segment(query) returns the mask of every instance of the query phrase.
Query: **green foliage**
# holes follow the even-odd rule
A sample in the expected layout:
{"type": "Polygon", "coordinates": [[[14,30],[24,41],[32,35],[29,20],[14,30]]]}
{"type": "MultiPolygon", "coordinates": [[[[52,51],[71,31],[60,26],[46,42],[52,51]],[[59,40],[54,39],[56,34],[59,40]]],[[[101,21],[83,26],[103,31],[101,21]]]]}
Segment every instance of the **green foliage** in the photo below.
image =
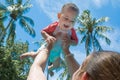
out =
{"type": "Polygon", "coordinates": [[[107,17],[103,17],[99,19],[93,18],[92,17],[89,10],[84,10],[81,16],[78,17],[77,22],[79,23],[80,27],[77,28],[77,31],[82,35],[84,36],[81,38],[80,44],[81,43],[85,42],[85,46],[86,54],[89,55],[89,53],[93,51],[97,51],[102,50],[102,48],[99,42],[99,38],[100,38],[106,41],[106,42],[109,46],[111,42],[109,39],[105,34],[107,33],[105,32],[108,32],[114,29],[110,28],[112,27],[103,26],[103,23],[107,21],[108,21],[109,18],[107,17]]]}
{"type": "Polygon", "coordinates": [[[22,0],[16,0],[18,1],[12,0],[5,0],[6,4],[4,5],[1,1],[0,4],[0,21],[1,19],[4,23],[4,21],[8,16],[10,19],[10,20],[7,26],[3,28],[6,28],[4,29],[0,29],[1,30],[0,33],[1,34],[0,37],[0,42],[2,41],[6,41],[5,38],[6,37],[7,37],[7,41],[10,41],[11,39],[11,42],[15,42],[14,41],[16,35],[15,31],[17,27],[16,25],[16,21],[18,21],[20,23],[21,27],[23,27],[26,31],[28,33],[33,37],[35,37],[35,32],[33,28],[30,26],[34,26],[34,23],[32,19],[28,17],[24,16],[25,13],[29,11],[32,6],[32,4],[30,4],[30,0],[26,0],[26,1],[23,5],[22,0]],[[7,35],[9,36],[6,36],[7,35]]]}
{"type": "Polygon", "coordinates": [[[30,59],[20,60],[19,57],[21,54],[28,51],[28,43],[26,42],[27,43],[19,42],[15,42],[16,33],[15,32],[17,27],[19,27],[20,26],[16,26],[16,21],[18,20],[22,26],[30,35],[34,37],[35,36],[35,32],[33,28],[30,26],[34,26],[34,23],[32,19],[28,17],[22,15],[27,12],[28,12],[28,10],[33,6],[30,4],[30,0],[26,0],[26,1],[23,5],[23,0],[5,0],[6,3],[4,5],[3,2],[0,2],[0,80],[26,80],[26,79],[30,65],[31,65],[31,61],[30,59]],[[8,17],[10,21],[9,22],[7,26],[5,28],[4,24],[3,24],[6,19],[8,19],[8,17]],[[23,22],[22,24],[20,20],[24,21],[24,25],[23,22]]]}
{"type": "Polygon", "coordinates": [[[9,46],[1,46],[0,49],[0,79],[5,80],[25,80],[26,78],[26,76],[28,72],[30,64],[31,63],[29,59],[21,60],[19,58],[20,54],[21,54],[27,51],[28,49],[28,44],[26,43],[21,42],[17,42],[11,46],[7,45],[9,46]]]}

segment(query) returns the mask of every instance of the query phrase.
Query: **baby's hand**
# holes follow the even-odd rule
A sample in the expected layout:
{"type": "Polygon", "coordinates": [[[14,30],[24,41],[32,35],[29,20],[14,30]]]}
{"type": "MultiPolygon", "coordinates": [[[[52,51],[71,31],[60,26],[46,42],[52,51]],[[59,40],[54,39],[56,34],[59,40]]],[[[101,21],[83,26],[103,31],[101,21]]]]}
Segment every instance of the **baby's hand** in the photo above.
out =
{"type": "Polygon", "coordinates": [[[46,40],[47,43],[50,44],[54,44],[54,43],[56,40],[56,38],[52,36],[48,36],[46,40]]]}

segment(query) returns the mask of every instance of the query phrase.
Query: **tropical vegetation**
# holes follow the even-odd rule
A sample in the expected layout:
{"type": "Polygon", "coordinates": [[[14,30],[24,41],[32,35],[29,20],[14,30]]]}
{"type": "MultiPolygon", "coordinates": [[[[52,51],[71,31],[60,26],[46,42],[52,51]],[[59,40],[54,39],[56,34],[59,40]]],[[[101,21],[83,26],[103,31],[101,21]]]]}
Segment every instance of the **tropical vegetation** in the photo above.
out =
{"type": "Polygon", "coordinates": [[[91,15],[89,10],[84,10],[81,16],[78,17],[77,21],[80,26],[80,27],[77,28],[77,30],[80,34],[81,36],[82,34],[82,37],[80,41],[80,43],[85,43],[85,50],[87,55],[89,55],[90,52],[94,51],[98,51],[103,50],[101,45],[100,44],[99,40],[101,39],[106,41],[104,42],[106,42],[109,46],[111,42],[110,40],[107,36],[106,33],[114,29],[111,29],[113,28],[103,25],[104,22],[108,21],[109,18],[107,17],[103,17],[99,19],[93,18],[91,15]]]}
{"type": "Polygon", "coordinates": [[[0,20],[4,21],[4,20],[8,19],[9,21],[7,26],[5,27],[1,26],[0,29],[0,35],[1,33],[0,38],[0,42],[2,41],[4,42],[5,37],[7,37],[6,41],[7,42],[13,43],[15,39],[16,34],[15,30],[17,29],[15,28],[20,26],[16,26],[17,20],[21,26],[22,27],[27,31],[25,32],[27,32],[32,36],[34,37],[35,36],[35,32],[33,28],[30,26],[34,26],[34,23],[32,19],[26,16],[24,16],[25,13],[29,11],[29,9],[33,6],[30,4],[30,0],[27,0],[23,5],[23,0],[16,0],[16,3],[15,0],[5,0],[6,4],[5,5],[0,2],[0,20]],[[7,33],[7,36],[6,35],[7,33]]]}

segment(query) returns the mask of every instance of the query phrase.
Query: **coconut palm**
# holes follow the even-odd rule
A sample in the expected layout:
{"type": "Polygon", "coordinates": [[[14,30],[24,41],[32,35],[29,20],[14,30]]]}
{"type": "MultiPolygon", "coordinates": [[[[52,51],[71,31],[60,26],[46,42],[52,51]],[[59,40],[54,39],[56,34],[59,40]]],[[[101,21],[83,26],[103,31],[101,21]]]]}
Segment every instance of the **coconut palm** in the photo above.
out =
{"type": "Polygon", "coordinates": [[[32,36],[34,37],[35,36],[35,32],[33,28],[30,26],[34,26],[34,23],[32,19],[26,16],[23,16],[24,13],[28,12],[28,10],[33,6],[30,4],[30,0],[27,0],[23,5],[22,0],[16,0],[16,4],[14,0],[5,0],[6,4],[7,5],[2,5],[4,4],[0,3],[0,12],[1,16],[0,19],[2,20],[6,18],[10,18],[10,20],[8,24],[3,31],[0,32],[0,40],[1,42],[4,38],[6,34],[8,34],[7,41],[14,41],[15,35],[16,25],[16,21],[18,20],[22,28],[23,27],[26,31],[27,32],[32,36]]]}
{"type": "Polygon", "coordinates": [[[103,17],[99,19],[93,18],[91,17],[90,12],[89,10],[84,10],[81,16],[79,16],[77,20],[81,27],[79,27],[78,26],[77,31],[81,33],[80,34],[84,35],[83,36],[80,42],[81,43],[85,42],[85,47],[86,53],[88,56],[91,51],[96,51],[103,50],[98,39],[101,38],[106,41],[106,42],[109,46],[111,42],[110,39],[104,34],[107,32],[112,30],[112,29],[111,27],[103,26],[103,23],[107,21],[108,21],[109,18],[107,17],[103,17]]]}

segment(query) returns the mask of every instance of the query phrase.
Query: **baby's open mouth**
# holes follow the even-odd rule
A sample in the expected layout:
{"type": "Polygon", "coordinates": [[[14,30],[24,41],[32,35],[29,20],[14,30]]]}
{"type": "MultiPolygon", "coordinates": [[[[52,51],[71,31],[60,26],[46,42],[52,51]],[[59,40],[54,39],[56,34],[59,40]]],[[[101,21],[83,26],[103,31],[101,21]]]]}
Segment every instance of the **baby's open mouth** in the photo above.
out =
{"type": "Polygon", "coordinates": [[[69,28],[69,26],[68,25],[64,25],[65,28],[69,28]]]}

